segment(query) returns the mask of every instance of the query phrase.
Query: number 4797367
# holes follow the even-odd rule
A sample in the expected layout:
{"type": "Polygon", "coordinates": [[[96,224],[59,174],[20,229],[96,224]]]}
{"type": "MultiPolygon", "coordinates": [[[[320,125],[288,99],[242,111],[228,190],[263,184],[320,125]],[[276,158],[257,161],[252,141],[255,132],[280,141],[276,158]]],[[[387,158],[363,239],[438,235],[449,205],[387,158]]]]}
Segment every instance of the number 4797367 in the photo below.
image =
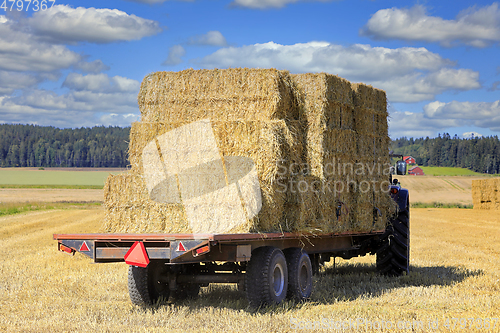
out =
{"type": "Polygon", "coordinates": [[[2,5],[1,3],[0,9],[3,9],[5,11],[15,11],[13,10],[22,11],[29,11],[30,9],[34,11],[44,11],[50,8],[52,8],[56,1],[57,0],[3,0],[2,5]]]}

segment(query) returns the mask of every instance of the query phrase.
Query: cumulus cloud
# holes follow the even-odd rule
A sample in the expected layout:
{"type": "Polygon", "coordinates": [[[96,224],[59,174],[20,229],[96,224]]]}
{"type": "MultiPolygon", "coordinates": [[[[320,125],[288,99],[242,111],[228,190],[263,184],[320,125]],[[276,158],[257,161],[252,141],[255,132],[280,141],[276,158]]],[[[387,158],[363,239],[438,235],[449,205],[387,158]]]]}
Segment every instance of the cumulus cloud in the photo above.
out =
{"type": "Polygon", "coordinates": [[[118,41],[125,41],[136,40],[159,33],[161,29],[158,22],[142,18],[132,14],[130,15],[122,11],[115,9],[102,9],[78,7],[79,8],[73,8],[67,5],[57,5],[44,11],[35,12],[32,17],[28,19],[29,24],[37,35],[41,36],[50,40],[66,43],[82,42],[103,43],[108,43],[118,41]]]}
{"type": "Polygon", "coordinates": [[[28,33],[17,28],[17,22],[8,19],[4,16],[0,16],[0,51],[0,69],[11,71],[23,71],[48,72],[70,67],[78,64],[84,61],[82,56],[72,51],[61,45],[54,45],[44,42],[38,40],[28,33]]]}
{"type": "Polygon", "coordinates": [[[28,122],[44,125],[49,125],[69,127],[82,126],[91,126],[101,124],[107,125],[112,119],[121,120],[113,125],[130,125],[131,114],[137,119],[138,111],[136,98],[140,85],[138,81],[119,76],[110,77],[105,74],[92,74],[84,75],[76,73],[70,73],[64,82],[62,87],[69,88],[69,93],[59,95],[52,91],[37,89],[26,90],[20,95],[0,97],[0,122],[28,122]]]}
{"type": "MultiPolygon", "coordinates": [[[[462,102],[454,101],[446,103],[438,101],[432,102],[424,106],[423,112],[401,112],[397,111],[391,112],[389,118],[391,133],[392,137],[409,136],[419,137],[426,136],[433,136],[438,132],[448,128],[470,126],[475,126],[481,128],[486,128],[492,131],[500,131],[500,100],[493,102],[462,102]]],[[[468,134],[464,132],[463,136],[468,134]]]]}
{"type": "Polygon", "coordinates": [[[441,131],[446,128],[462,126],[460,122],[454,119],[433,119],[426,117],[424,113],[422,112],[395,111],[390,113],[389,120],[389,129],[391,137],[395,138],[404,136],[409,137],[431,137],[435,136],[437,132],[441,131]]]}
{"type": "Polygon", "coordinates": [[[462,43],[476,47],[483,47],[500,42],[500,11],[498,3],[493,3],[492,5],[480,8],[472,7],[459,13],[454,20],[446,20],[442,18],[428,15],[426,9],[423,5],[417,5],[408,9],[390,8],[377,11],[360,31],[360,34],[371,37],[375,39],[396,39],[412,41],[438,42],[445,46],[451,46],[458,43],[462,43]]]}
{"type": "Polygon", "coordinates": [[[110,77],[105,74],[92,74],[84,75],[76,73],[69,73],[62,86],[77,91],[85,91],[109,93],[124,92],[139,92],[140,84],[138,81],[119,76],[110,77]]]}
{"type": "Polygon", "coordinates": [[[169,52],[167,58],[162,64],[162,65],[169,66],[173,66],[179,64],[183,62],[182,57],[185,56],[186,52],[184,48],[180,45],[175,45],[169,48],[169,52]]]}
{"type": "Polygon", "coordinates": [[[486,128],[497,128],[494,130],[500,130],[500,100],[493,102],[461,102],[455,101],[444,103],[437,101],[427,104],[424,108],[424,112],[427,117],[433,119],[454,119],[469,122],[473,122],[476,126],[486,128]]]}
{"type": "Polygon", "coordinates": [[[453,62],[423,48],[413,48],[409,47],[394,49],[357,44],[348,47],[324,42],[314,42],[285,45],[269,42],[270,43],[223,48],[201,59],[201,65],[210,68],[245,67],[276,68],[289,70],[296,73],[309,72],[326,72],[339,75],[351,81],[357,82],[362,81],[383,89],[387,91],[389,100],[393,102],[416,102],[434,99],[436,95],[448,90],[467,90],[480,88],[479,73],[468,69],[456,69],[453,62]]]}
{"type": "Polygon", "coordinates": [[[191,38],[190,37],[189,44],[194,45],[198,45],[219,46],[227,46],[228,44],[225,37],[218,31],[210,31],[205,34],[195,36],[191,38]]]}
{"type": "Polygon", "coordinates": [[[0,15],[0,70],[19,72],[37,72],[54,73],[62,69],[74,68],[87,72],[98,72],[109,68],[99,59],[91,62],[85,61],[87,57],[72,51],[62,45],[55,45],[45,41],[41,40],[29,32],[20,22],[9,19],[4,16],[0,15]]]}
{"type": "Polygon", "coordinates": [[[28,74],[11,72],[5,71],[0,70],[0,96],[13,94],[12,93],[17,90],[20,90],[32,87],[41,82],[44,79],[41,77],[28,74]]]}
{"type": "Polygon", "coordinates": [[[462,137],[465,138],[469,138],[476,137],[474,138],[482,137],[483,135],[477,132],[471,131],[473,132],[466,132],[462,134],[462,137]]]}

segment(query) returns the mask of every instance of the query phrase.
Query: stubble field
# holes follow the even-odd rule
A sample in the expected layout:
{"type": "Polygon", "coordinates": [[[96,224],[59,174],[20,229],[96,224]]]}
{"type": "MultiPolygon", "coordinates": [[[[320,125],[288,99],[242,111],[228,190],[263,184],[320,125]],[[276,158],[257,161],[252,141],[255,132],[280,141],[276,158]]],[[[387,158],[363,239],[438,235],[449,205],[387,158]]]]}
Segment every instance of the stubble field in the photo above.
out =
{"type": "Polygon", "coordinates": [[[149,310],[134,306],[129,301],[127,287],[127,264],[95,264],[81,255],[71,256],[58,252],[52,233],[69,233],[99,232],[105,214],[100,206],[90,205],[61,209],[43,210],[0,217],[0,331],[17,332],[67,332],[71,331],[126,332],[224,332],[314,332],[326,327],[324,331],[371,332],[380,327],[389,332],[430,331],[486,331],[497,331],[500,327],[500,213],[493,211],[481,211],[466,209],[411,209],[411,270],[409,275],[395,278],[383,277],[375,274],[374,257],[365,257],[347,261],[337,259],[335,269],[330,262],[315,279],[315,288],[311,301],[301,304],[286,302],[280,306],[251,311],[244,295],[228,284],[203,288],[199,299],[171,305],[161,304],[149,310]]]}

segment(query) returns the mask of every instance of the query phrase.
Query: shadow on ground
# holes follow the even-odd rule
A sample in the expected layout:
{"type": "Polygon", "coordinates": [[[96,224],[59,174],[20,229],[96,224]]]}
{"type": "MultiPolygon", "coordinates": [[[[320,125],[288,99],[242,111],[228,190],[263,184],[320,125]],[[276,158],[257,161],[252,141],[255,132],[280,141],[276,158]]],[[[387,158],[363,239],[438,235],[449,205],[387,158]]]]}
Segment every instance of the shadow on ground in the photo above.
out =
{"type": "MultiPolygon", "coordinates": [[[[375,266],[371,264],[344,264],[339,267],[322,269],[319,275],[314,277],[314,291],[309,302],[300,304],[290,301],[286,301],[277,306],[266,307],[256,310],[260,313],[274,312],[273,313],[285,312],[291,309],[300,307],[307,303],[324,304],[331,304],[341,301],[351,301],[361,298],[374,298],[397,288],[415,287],[450,286],[461,282],[470,277],[479,276],[484,273],[480,270],[473,271],[458,267],[448,266],[438,266],[426,267],[418,266],[410,268],[410,274],[399,277],[393,277],[381,276],[375,272],[375,266]]],[[[206,307],[222,308],[254,312],[255,310],[249,308],[245,293],[237,290],[235,285],[212,285],[206,288],[202,288],[199,297],[194,300],[186,300],[175,304],[189,307],[191,311],[206,307]]]]}

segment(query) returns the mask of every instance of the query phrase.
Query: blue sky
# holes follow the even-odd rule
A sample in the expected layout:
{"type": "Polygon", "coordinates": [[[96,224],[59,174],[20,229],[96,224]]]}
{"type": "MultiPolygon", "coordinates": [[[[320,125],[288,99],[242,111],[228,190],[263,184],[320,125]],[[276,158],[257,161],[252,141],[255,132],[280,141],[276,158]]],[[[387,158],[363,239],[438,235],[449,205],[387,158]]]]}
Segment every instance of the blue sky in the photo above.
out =
{"type": "Polygon", "coordinates": [[[63,127],[110,125],[127,126],[140,119],[136,99],[142,77],[153,71],[179,71],[187,68],[270,67],[288,70],[293,73],[326,72],[339,75],[353,82],[364,82],[387,91],[389,105],[391,138],[433,136],[446,132],[464,137],[471,135],[500,135],[500,3],[491,1],[416,1],[412,2],[368,0],[215,0],[171,1],[153,0],[106,1],[63,1],[47,2],[48,9],[42,10],[33,0],[26,11],[27,0],[20,12],[17,4],[7,0],[0,10],[0,123],[25,123],[63,127]]]}

